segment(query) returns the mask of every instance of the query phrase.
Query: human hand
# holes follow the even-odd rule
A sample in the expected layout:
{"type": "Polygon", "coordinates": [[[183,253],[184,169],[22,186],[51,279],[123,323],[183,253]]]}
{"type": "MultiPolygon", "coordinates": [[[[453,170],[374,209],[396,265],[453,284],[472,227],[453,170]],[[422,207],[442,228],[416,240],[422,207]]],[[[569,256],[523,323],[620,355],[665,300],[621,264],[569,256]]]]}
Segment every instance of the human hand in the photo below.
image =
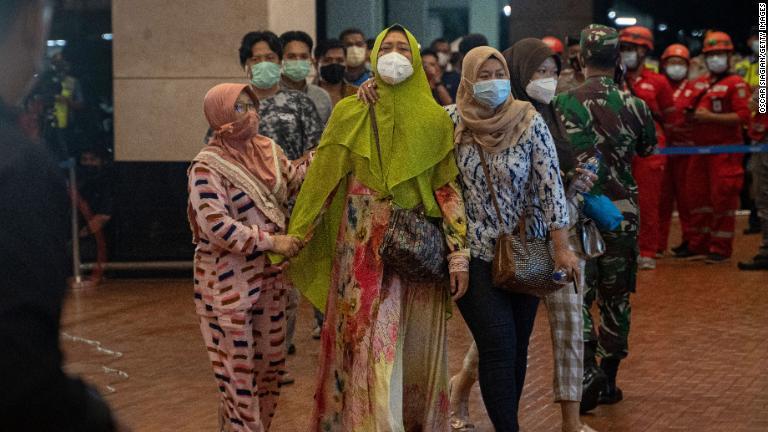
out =
{"type": "Polygon", "coordinates": [[[457,272],[450,272],[450,283],[452,299],[456,301],[465,295],[468,288],[469,276],[469,271],[459,271],[457,272]]]}
{"type": "Polygon", "coordinates": [[[273,244],[271,251],[289,258],[295,256],[300,250],[303,245],[301,241],[296,237],[285,235],[275,235],[273,238],[273,244]]]}
{"type": "Polygon", "coordinates": [[[377,86],[375,81],[372,77],[366,81],[358,88],[357,97],[358,99],[367,104],[375,105],[379,98],[378,94],[376,90],[377,86]]]}
{"type": "Polygon", "coordinates": [[[555,255],[554,259],[555,265],[555,270],[564,270],[571,280],[579,280],[580,276],[579,261],[574,252],[567,247],[565,248],[559,248],[555,250],[555,255]]]}
{"type": "Polygon", "coordinates": [[[595,182],[598,178],[598,176],[590,171],[582,168],[576,168],[576,175],[571,182],[569,186],[569,196],[573,196],[576,193],[585,193],[589,191],[593,188],[595,182]]]}

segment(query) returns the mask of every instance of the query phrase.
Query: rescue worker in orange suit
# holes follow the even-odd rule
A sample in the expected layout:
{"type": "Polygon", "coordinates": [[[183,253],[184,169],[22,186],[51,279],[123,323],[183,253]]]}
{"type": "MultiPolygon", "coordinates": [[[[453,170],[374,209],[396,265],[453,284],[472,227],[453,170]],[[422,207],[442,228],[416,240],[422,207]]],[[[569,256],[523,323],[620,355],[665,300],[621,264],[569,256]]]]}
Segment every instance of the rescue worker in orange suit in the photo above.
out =
{"type": "MultiPolygon", "coordinates": [[[[711,264],[727,262],[732,254],[735,225],[735,213],[739,206],[739,196],[743,183],[744,171],[742,163],[743,154],[696,155],[692,157],[688,169],[691,229],[688,259],[704,259],[711,264]]],[[[720,146],[737,145],[743,142],[742,127],[750,123],[749,99],[751,95],[747,83],[739,76],[730,72],[729,67],[734,48],[730,37],[724,32],[708,32],[704,39],[702,51],[709,74],[696,80],[694,86],[703,92],[695,102],[695,111],[688,113],[688,119],[694,123],[694,143],[700,146],[720,146]]]]}
{"type": "MultiPolygon", "coordinates": [[[[676,255],[687,254],[691,228],[687,188],[689,188],[687,176],[687,171],[691,158],[685,154],[667,157],[660,206],[659,247],[660,252],[667,249],[671,218],[674,208],[677,208],[682,234],[682,243],[678,246],[671,249],[676,255]]],[[[692,104],[699,93],[688,78],[690,63],[690,54],[688,48],[681,44],[673,44],[666,48],[661,57],[661,69],[663,73],[673,91],[673,98],[678,114],[682,113],[693,108],[692,104]]],[[[670,125],[666,131],[668,145],[677,147],[684,146],[693,146],[693,128],[691,123],[685,123],[681,114],[678,123],[670,125]]]]}
{"type": "Polygon", "coordinates": [[[541,40],[557,55],[562,59],[564,52],[564,45],[561,40],[556,37],[552,36],[544,36],[541,40]]]}
{"type": "MultiPolygon", "coordinates": [[[[644,63],[648,53],[653,50],[653,35],[649,29],[641,26],[632,26],[622,30],[619,35],[622,62],[626,68],[626,85],[631,92],[647,104],[654,118],[658,148],[664,148],[666,144],[664,128],[667,124],[678,121],[671,88],[668,81],[661,75],[646,68],[644,63]]],[[[659,253],[663,253],[665,248],[660,250],[660,222],[660,202],[663,188],[669,187],[663,183],[667,156],[655,155],[643,158],[635,157],[632,169],[639,190],[640,228],[638,242],[640,253],[637,266],[641,270],[655,269],[656,265],[655,259],[659,253]]]]}

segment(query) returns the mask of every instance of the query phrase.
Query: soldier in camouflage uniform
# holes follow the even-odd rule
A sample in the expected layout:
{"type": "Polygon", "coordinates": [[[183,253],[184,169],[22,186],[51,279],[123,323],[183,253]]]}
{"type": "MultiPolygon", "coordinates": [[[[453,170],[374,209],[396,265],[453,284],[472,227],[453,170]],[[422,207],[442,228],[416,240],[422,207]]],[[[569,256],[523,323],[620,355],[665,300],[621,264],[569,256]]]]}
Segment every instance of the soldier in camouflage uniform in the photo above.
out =
{"type": "Polygon", "coordinates": [[[635,289],[637,267],[639,215],[637,186],[631,172],[632,160],[635,155],[648,156],[654,151],[656,144],[655,128],[651,113],[644,101],[617,87],[613,78],[619,59],[619,41],[617,31],[610,27],[593,24],[581,31],[581,61],[585,65],[586,81],[581,86],[557,96],[555,105],[563,120],[578,159],[583,160],[597,154],[601,160],[597,180],[591,193],[607,195],[623,214],[624,220],[616,231],[602,232],[606,245],[606,254],[587,263],[587,284],[583,306],[585,327],[584,388],[581,406],[583,413],[592,409],[599,403],[616,403],[622,399],[621,391],[616,387],[616,377],[620,360],[627,356],[631,312],[630,295],[635,289]],[[596,299],[600,310],[600,332],[596,332],[589,308],[596,299]],[[603,358],[598,369],[595,356],[603,358]]]}

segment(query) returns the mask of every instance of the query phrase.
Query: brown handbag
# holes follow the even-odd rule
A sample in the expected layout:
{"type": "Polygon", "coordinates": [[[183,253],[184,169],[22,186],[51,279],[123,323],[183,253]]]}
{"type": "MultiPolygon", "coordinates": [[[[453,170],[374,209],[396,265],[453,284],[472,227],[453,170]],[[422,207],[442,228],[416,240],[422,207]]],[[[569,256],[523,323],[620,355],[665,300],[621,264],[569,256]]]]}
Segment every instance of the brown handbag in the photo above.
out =
{"type": "MultiPolygon", "coordinates": [[[[525,294],[543,297],[563,288],[563,285],[555,283],[552,278],[554,270],[554,252],[552,243],[549,238],[527,240],[526,235],[526,212],[523,208],[518,225],[518,235],[506,232],[502,232],[497,239],[492,266],[492,279],[494,286],[515,293],[525,294]]],[[[480,157],[481,163],[487,182],[493,205],[497,215],[501,232],[502,217],[495,190],[483,150],[479,145],[475,144],[480,157]]]]}
{"type": "MultiPolygon", "coordinates": [[[[387,269],[396,273],[406,280],[417,282],[431,282],[444,280],[448,274],[446,242],[441,228],[423,212],[423,205],[413,209],[404,209],[392,205],[389,222],[379,249],[379,254],[387,269]]],[[[376,116],[372,106],[370,106],[371,123],[377,150],[380,166],[383,167],[376,116]]]]}

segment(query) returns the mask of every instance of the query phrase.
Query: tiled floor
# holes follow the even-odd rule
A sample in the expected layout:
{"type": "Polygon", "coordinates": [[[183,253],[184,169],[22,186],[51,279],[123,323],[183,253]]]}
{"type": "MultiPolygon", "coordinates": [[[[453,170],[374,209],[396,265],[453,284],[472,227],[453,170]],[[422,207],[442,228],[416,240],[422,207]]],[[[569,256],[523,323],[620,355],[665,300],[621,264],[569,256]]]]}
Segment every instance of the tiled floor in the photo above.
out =
{"type": "MultiPolygon", "coordinates": [[[[616,406],[599,408],[583,419],[599,431],[723,431],[768,431],[768,272],[740,273],[734,264],[710,265],[661,260],[657,270],[640,273],[638,293],[634,297],[630,356],[623,365],[618,378],[626,399],[616,406]]],[[[100,341],[105,348],[122,352],[124,357],[115,359],[82,342],[64,341],[69,370],[81,374],[104,390],[109,383],[116,391],[106,397],[124,420],[138,431],[215,431],[216,392],[198,330],[191,299],[191,282],[184,280],[112,280],[95,292],[80,292],[69,297],[64,316],[65,331],[73,335],[100,341]],[[127,372],[129,379],[103,373],[104,365],[127,372]]],[[[551,402],[551,351],[546,313],[538,314],[529,361],[529,373],[521,409],[522,430],[526,432],[559,431],[559,408],[551,402]]],[[[319,344],[309,338],[311,311],[306,303],[302,305],[297,340],[298,354],[288,362],[297,383],[283,390],[272,432],[305,431],[311,408],[314,371],[319,344]]],[[[457,371],[470,337],[459,314],[450,323],[450,371],[457,371]]],[[[473,391],[471,409],[478,431],[492,431],[476,386],[473,391]]],[[[735,259],[745,259],[755,252],[758,238],[738,236],[735,259]]]]}

